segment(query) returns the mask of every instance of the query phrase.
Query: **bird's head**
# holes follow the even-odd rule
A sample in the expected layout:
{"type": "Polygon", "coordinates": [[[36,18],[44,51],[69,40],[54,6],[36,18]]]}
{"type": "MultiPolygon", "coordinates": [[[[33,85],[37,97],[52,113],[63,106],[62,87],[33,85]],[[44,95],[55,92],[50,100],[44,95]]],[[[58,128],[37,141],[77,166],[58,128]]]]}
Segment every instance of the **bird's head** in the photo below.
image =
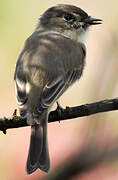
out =
{"type": "Polygon", "coordinates": [[[50,8],[41,16],[40,21],[38,25],[38,28],[44,28],[45,30],[49,30],[63,33],[64,35],[68,36],[73,39],[79,37],[85,33],[90,25],[94,25],[101,24],[101,21],[103,20],[99,19],[93,18],[90,16],[84,11],[78,7],[71,5],[64,4],[60,4],[58,5],[50,8]]]}

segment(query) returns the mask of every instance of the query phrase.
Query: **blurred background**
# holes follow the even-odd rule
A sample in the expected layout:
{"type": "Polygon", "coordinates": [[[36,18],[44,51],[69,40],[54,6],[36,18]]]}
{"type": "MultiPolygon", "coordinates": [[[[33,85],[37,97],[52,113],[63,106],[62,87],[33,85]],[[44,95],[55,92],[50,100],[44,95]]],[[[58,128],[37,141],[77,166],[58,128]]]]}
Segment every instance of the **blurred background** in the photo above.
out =
{"type": "MultiPolygon", "coordinates": [[[[86,41],[87,52],[86,65],[83,77],[60,98],[60,103],[63,107],[68,106],[73,106],[90,103],[104,99],[109,99],[117,97],[118,91],[118,76],[117,78],[118,65],[118,0],[111,1],[103,0],[62,0],[19,0],[0,0],[0,82],[1,86],[0,101],[0,117],[10,117],[17,106],[15,99],[13,75],[16,61],[20,50],[25,40],[33,31],[38,21],[38,19],[45,10],[50,7],[57,4],[62,3],[72,4],[80,7],[90,15],[94,17],[103,19],[103,24],[98,26],[91,27],[91,28],[86,41]]],[[[99,145],[102,148],[108,144],[116,144],[118,139],[118,111],[103,113],[87,117],[71,120],[52,123],[49,124],[48,129],[49,146],[51,162],[51,171],[60,164],[63,164],[64,161],[83,149],[89,140],[89,139],[94,137],[94,139],[99,145]]],[[[38,170],[33,174],[28,177],[25,173],[25,166],[29,145],[30,131],[30,127],[25,128],[13,129],[7,131],[7,136],[0,132],[0,179],[3,180],[39,180],[47,176],[46,174],[38,170]]],[[[99,180],[100,178],[104,180],[118,179],[118,163],[115,162],[108,165],[96,167],[93,171],[87,172],[80,177],[81,180],[90,180],[94,179],[99,180]],[[99,178],[97,174],[97,173],[99,173],[99,178]]],[[[78,177],[74,177],[73,179],[78,179],[78,177]]]]}

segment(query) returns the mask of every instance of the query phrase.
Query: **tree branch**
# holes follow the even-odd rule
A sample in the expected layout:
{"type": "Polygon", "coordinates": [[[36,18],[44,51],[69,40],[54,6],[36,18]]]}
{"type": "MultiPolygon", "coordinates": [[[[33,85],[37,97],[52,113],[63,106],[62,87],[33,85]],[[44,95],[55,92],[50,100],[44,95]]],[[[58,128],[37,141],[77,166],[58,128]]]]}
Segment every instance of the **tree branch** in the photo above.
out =
{"type": "MultiPolygon", "coordinates": [[[[66,120],[79,117],[87,116],[98,113],[103,112],[111,111],[116,110],[118,110],[118,98],[114,98],[116,99],[104,100],[97,102],[89,104],[82,105],[75,107],[66,107],[65,109],[61,109],[61,114],[59,109],[58,111],[58,107],[55,111],[52,111],[50,112],[48,122],[50,122],[48,123],[62,120],[66,120]]],[[[27,121],[26,123],[26,118],[23,118],[19,116],[17,116],[17,113],[15,109],[13,116],[10,118],[3,117],[5,118],[0,118],[0,130],[3,131],[4,134],[6,134],[6,130],[8,129],[22,127],[28,126],[27,121]]]]}

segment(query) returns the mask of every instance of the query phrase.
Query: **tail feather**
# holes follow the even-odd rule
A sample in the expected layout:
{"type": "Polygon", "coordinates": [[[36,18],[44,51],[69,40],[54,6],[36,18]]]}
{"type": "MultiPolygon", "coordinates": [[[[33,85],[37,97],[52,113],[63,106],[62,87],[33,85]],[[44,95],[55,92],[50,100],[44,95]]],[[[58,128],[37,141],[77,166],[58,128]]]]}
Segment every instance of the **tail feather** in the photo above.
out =
{"type": "Polygon", "coordinates": [[[47,124],[46,122],[43,126],[43,135],[44,133],[43,138],[43,147],[40,157],[39,168],[44,171],[47,172],[49,171],[50,165],[49,155],[48,148],[47,136],[44,135],[47,134],[47,124]]]}
{"type": "Polygon", "coordinates": [[[41,124],[38,124],[31,126],[31,134],[30,145],[28,157],[26,166],[26,170],[27,174],[29,174],[33,173],[36,169],[40,168],[42,170],[46,172],[48,172],[48,171],[50,167],[50,163],[48,150],[47,135],[47,119],[44,119],[41,124]]]}

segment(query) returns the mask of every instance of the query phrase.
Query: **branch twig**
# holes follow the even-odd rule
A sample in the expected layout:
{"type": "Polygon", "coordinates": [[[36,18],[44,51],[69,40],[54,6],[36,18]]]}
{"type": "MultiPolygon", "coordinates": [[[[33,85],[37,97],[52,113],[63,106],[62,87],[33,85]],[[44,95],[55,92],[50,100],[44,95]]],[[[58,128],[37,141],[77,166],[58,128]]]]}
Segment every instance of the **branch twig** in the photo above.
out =
{"type": "MultiPolygon", "coordinates": [[[[49,115],[49,118],[48,123],[62,120],[66,120],[79,117],[87,116],[98,113],[103,112],[111,111],[116,110],[118,110],[118,98],[114,98],[116,99],[105,100],[89,104],[82,105],[75,107],[67,107],[61,111],[61,115],[58,110],[52,111],[51,111],[49,115]]],[[[23,118],[19,116],[17,116],[16,111],[16,109],[12,117],[10,118],[5,118],[7,117],[1,118],[0,119],[0,130],[3,131],[4,134],[6,134],[6,130],[8,129],[22,127],[28,126],[27,121],[26,123],[26,118],[23,118]]]]}

